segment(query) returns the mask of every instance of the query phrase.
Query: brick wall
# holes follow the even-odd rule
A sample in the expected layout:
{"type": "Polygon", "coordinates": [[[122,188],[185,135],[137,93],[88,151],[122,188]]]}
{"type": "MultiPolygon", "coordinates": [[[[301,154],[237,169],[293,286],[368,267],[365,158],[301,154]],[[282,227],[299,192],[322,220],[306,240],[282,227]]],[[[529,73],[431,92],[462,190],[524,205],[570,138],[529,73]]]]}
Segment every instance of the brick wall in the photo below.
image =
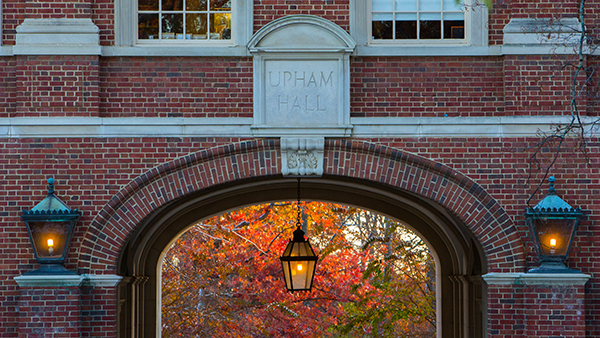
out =
{"type": "Polygon", "coordinates": [[[435,117],[504,116],[504,111],[502,58],[494,57],[359,57],[351,59],[351,117],[435,117]]]}
{"type": "Polygon", "coordinates": [[[114,25],[115,21],[115,1],[111,0],[94,0],[91,5],[91,18],[95,25],[99,27],[100,40],[100,44],[103,45],[109,46],[114,44],[115,36],[115,29],[114,25]]]}
{"type": "MultiPolygon", "coordinates": [[[[239,157],[239,163],[251,175],[277,173],[278,153],[269,141],[229,137],[213,138],[162,138],[158,137],[86,138],[0,138],[0,222],[0,337],[49,336],[50,330],[40,325],[39,318],[52,318],[58,336],[115,337],[116,296],[112,287],[48,289],[18,288],[12,277],[37,268],[19,212],[32,207],[44,197],[47,177],[56,177],[56,193],[71,207],[82,211],[66,266],[70,269],[82,268],[80,258],[91,264],[84,269],[114,273],[114,257],[120,253],[114,239],[124,240],[128,233],[115,230],[106,247],[94,247],[86,238],[95,219],[107,216],[101,212],[139,179],[161,168],[166,172],[183,159],[189,159],[243,142],[265,142],[271,155],[267,171],[260,158],[239,157]]],[[[247,57],[108,57],[86,56],[0,56],[0,117],[151,117],[170,118],[253,117],[252,59],[247,57]]],[[[448,117],[556,115],[569,114],[570,69],[560,69],[566,60],[552,55],[538,56],[445,57],[351,57],[351,113],[353,117],[448,117]]],[[[572,205],[583,208],[585,215],[575,238],[568,266],[593,276],[584,289],[518,285],[489,287],[489,329],[492,337],[563,336],[567,337],[600,336],[600,267],[597,263],[599,236],[596,225],[600,216],[597,205],[600,179],[598,168],[600,141],[594,138],[587,145],[589,158],[576,151],[577,141],[566,144],[553,168],[559,194],[572,205]],[[573,311],[585,311],[585,319],[573,311]]],[[[484,190],[511,219],[517,239],[523,246],[523,267],[537,267],[537,259],[522,215],[526,202],[543,176],[536,171],[528,181],[531,148],[540,138],[489,137],[469,138],[397,138],[363,139],[410,156],[419,155],[431,163],[439,163],[475,183],[474,191],[484,190]]],[[[114,0],[42,0],[36,1],[2,0],[2,45],[14,45],[17,26],[26,18],[91,18],[100,29],[101,45],[112,46],[115,33],[114,0]]],[[[254,0],[254,31],[282,15],[307,14],[322,16],[349,31],[349,0],[254,0]]],[[[511,18],[548,18],[555,13],[572,17],[576,11],[575,2],[518,0],[495,3],[490,12],[490,45],[502,44],[502,29],[511,18]]],[[[335,152],[354,166],[329,163],[329,174],[341,167],[344,175],[364,178],[371,153],[346,151],[337,139],[335,152]]],[[[498,273],[516,270],[504,241],[488,257],[498,273]]],[[[597,116],[596,74],[580,102],[587,114],[597,116]]],[[[217,162],[215,171],[200,174],[198,180],[225,182],[235,174],[224,170],[232,163],[217,162]]],[[[587,21],[595,35],[598,31],[599,1],[589,1],[587,21]]],[[[540,152],[542,168],[552,162],[553,143],[540,152]]],[[[485,223],[477,210],[467,210],[471,221],[485,223]]],[[[546,191],[544,187],[530,202],[534,205],[546,191]]],[[[497,235],[499,228],[481,235],[497,235]]],[[[150,210],[138,211],[141,220],[150,210]]],[[[597,60],[589,59],[588,64],[597,66],[597,60]]],[[[420,185],[430,176],[423,175],[420,185]]]]}
{"type": "Polygon", "coordinates": [[[56,337],[75,338],[81,336],[80,320],[81,310],[80,287],[67,287],[63,286],[59,288],[25,287],[20,287],[19,308],[19,337],[38,338],[56,337]]]}
{"type": "Polygon", "coordinates": [[[511,284],[513,285],[492,286],[488,287],[488,312],[489,338],[541,337],[562,337],[567,338],[586,337],[585,329],[584,302],[585,295],[583,286],[569,285],[525,285],[511,284]]]}
{"type": "Polygon", "coordinates": [[[83,285],[81,293],[81,337],[116,337],[117,300],[115,291],[115,287],[83,285]]]}
{"type": "Polygon", "coordinates": [[[21,117],[74,116],[98,117],[98,56],[18,56],[16,61],[17,107],[15,116],[21,117]]]}
{"type": "MultiPolygon", "coordinates": [[[[91,221],[119,190],[140,175],[158,165],[189,154],[221,144],[235,143],[240,139],[146,138],[113,138],[103,139],[81,138],[55,138],[51,139],[8,139],[1,145],[0,170],[3,176],[0,180],[5,192],[0,198],[0,208],[5,226],[0,234],[5,238],[0,256],[1,278],[4,282],[0,305],[0,315],[7,319],[7,326],[0,329],[8,332],[15,329],[14,315],[16,286],[11,278],[36,267],[25,229],[20,219],[20,210],[30,208],[44,197],[47,176],[55,176],[57,195],[71,207],[80,209],[84,214],[77,226],[67,265],[68,269],[77,269],[77,253],[85,253],[81,248],[83,238],[91,221]]],[[[472,179],[495,198],[514,221],[520,237],[526,247],[528,268],[537,267],[537,260],[522,215],[525,201],[532,191],[532,185],[527,183],[528,154],[521,150],[523,146],[535,142],[536,138],[508,138],[498,139],[472,138],[373,139],[369,141],[423,156],[434,161],[442,163],[472,179]]],[[[599,194],[600,176],[594,166],[587,166],[581,154],[566,152],[555,165],[553,173],[557,178],[558,193],[572,205],[581,207],[587,213],[577,233],[567,266],[595,276],[600,274],[600,270],[595,262],[597,251],[596,244],[600,238],[594,231],[594,225],[598,220],[594,197],[599,194]]],[[[600,332],[600,308],[599,279],[591,278],[586,295],[586,305],[589,332],[600,332]]],[[[596,155],[600,144],[592,143],[589,152],[596,155]]],[[[596,164],[598,159],[594,157],[592,161],[596,164]]],[[[534,180],[542,178],[534,175],[534,180]]]]}
{"type": "Polygon", "coordinates": [[[12,57],[0,57],[0,117],[9,117],[11,113],[16,110],[16,88],[17,84],[16,79],[16,60],[12,57]]]}
{"type": "Polygon", "coordinates": [[[148,58],[103,58],[101,62],[100,87],[100,108],[102,117],[248,117],[252,117],[253,106],[252,99],[252,60],[247,58],[212,58],[150,57],[148,58]]]}
{"type": "MultiPolygon", "coordinates": [[[[572,97],[572,76],[574,72],[572,65],[577,65],[577,60],[573,56],[561,57],[555,55],[537,56],[511,56],[504,56],[504,96],[507,115],[570,115],[570,101],[572,97]]],[[[587,105],[585,93],[578,99],[583,115],[587,105]]],[[[586,80],[584,71],[578,79],[580,86],[586,80]]]]}
{"type": "Polygon", "coordinates": [[[295,15],[299,14],[319,16],[331,21],[349,32],[349,17],[350,13],[349,6],[349,1],[329,0],[254,0],[254,31],[256,31],[268,23],[274,20],[287,15],[295,15]]]}

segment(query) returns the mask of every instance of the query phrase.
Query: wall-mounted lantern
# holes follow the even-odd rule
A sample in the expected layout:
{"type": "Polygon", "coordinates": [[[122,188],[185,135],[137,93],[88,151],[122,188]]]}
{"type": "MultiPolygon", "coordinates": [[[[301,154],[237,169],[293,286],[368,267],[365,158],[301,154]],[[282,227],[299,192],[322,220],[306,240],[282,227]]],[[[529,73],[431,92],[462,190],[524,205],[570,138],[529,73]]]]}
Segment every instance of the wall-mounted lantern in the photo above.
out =
{"type": "Polygon", "coordinates": [[[26,224],[30,240],[33,247],[36,259],[42,265],[39,269],[27,272],[23,275],[49,275],[76,274],[76,272],[65,269],[63,265],[67,255],[73,231],[74,226],[81,214],[77,209],[72,210],[54,194],[54,178],[48,179],[48,196],[30,210],[23,210],[21,217],[26,224]]]}
{"type": "Polygon", "coordinates": [[[301,291],[310,291],[312,287],[318,257],[313,250],[308,240],[304,238],[305,233],[301,228],[301,221],[300,194],[300,178],[298,178],[297,197],[297,220],[296,224],[297,228],[293,234],[293,239],[288,244],[280,258],[282,265],[285,283],[288,292],[301,291]]]}
{"type": "Polygon", "coordinates": [[[542,200],[533,208],[530,207],[526,209],[526,220],[537,247],[537,252],[541,263],[540,267],[530,270],[529,273],[580,273],[579,271],[567,268],[564,264],[567,258],[574,235],[582,215],[581,208],[574,209],[556,194],[554,185],[555,179],[552,175],[549,179],[550,187],[547,196],[542,200]]]}

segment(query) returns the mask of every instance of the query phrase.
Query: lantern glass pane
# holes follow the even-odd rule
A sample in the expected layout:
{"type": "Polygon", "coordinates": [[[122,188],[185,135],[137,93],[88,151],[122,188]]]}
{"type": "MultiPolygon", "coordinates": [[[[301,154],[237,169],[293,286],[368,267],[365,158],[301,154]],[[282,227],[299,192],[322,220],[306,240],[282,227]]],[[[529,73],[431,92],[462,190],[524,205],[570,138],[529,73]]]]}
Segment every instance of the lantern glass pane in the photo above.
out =
{"type": "Polygon", "coordinates": [[[537,238],[539,242],[540,254],[544,256],[565,256],[569,247],[570,242],[577,220],[575,219],[553,218],[540,218],[534,220],[535,224],[537,238]]]}
{"type": "Polygon", "coordinates": [[[282,271],[283,269],[285,283],[288,290],[291,290],[292,288],[290,276],[290,262],[288,261],[281,261],[282,265],[282,271]]]}
{"type": "Polygon", "coordinates": [[[63,254],[65,247],[69,229],[70,223],[69,221],[50,222],[46,221],[41,221],[37,222],[28,222],[36,253],[39,258],[61,258],[63,254]]]}
{"type": "Polygon", "coordinates": [[[308,266],[307,261],[292,261],[291,264],[292,281],[292,285],[294,290],[307,289],[307,276],[308,266]]]}
{"type": "Polygon", "coordinates": [[[306,289],[310,289],[312,286],[313,279],[315,272],[316,261],[308,261],[307,263],[308,267],[307,272],[306,289]]]}
{"type": "Polygon", "coordinates": [[[283,257],[287,257],[291,256],[291,254],[294,244],[292,241],[289,241],[288,245],[286,247],[282,256],[283,257]]]}
{"type": "Polygon", "coordinates": [[[309,242],[294,242],[293,244],[293,248],[291,254],[289,255],[293,257],[296,256],[315,256],[314,252],[310,246],[309,242]]]}

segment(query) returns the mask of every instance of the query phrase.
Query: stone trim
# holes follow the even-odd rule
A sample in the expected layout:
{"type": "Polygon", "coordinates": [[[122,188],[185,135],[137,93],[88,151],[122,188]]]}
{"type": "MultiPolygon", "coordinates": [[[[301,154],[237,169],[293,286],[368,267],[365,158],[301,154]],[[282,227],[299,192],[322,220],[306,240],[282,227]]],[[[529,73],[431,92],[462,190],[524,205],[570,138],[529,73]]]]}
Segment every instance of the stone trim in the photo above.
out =
{"type": "Polygon", "coordinates": [[[81,285],[84,279],[84,276],[78,275],[22,275],[20,276],[14,277],[15,282],[21,287],[76,287],[81,285]]]}
{"type": "Polygon", "coordinates": [[[482,277],[488,285],[585,285],[592,276],[581,273],[550,273],[546,274],[542,273],[490,273],[482,276],[482,277]]]}
{"type": "MultiPolygon", "coordinates": [[[[0,137],[18,138],[37,137],[188,137],[210,136],[235,137],[255,137],[255,131],[252,126],[254,118],[75,118],[0,118],[0,137]]],[[[488,137],[536,137],[539,131],[550,130],[553,125],[567,123],[570,116],[508,116],[506,117],[436,117],[426,118],[350,118],[352,127],[338,134],[327,128],[318,131],[319,135],[325,132],[327,137],[488,137]]],[[[286,133],[273,130],[269,137],[278,137],[286,133]]],[[[594,118],[582,116],[583,123],[589,123],[594,118]]],[[[315,135],[308,130],[306,134],[298,137],[309,137],[315,135]]]]}
{"type": "Polygon", "coordinates": [[[282,138],[280,142],[281,149],[282,173],[285,176],[322,176],[323,170],[324,138],[282,138]]]}
{"type": "Polygon", "coordinates": [[[123,277],[116,275],[101,275],[89,274],[85,274],[81,276],[83,276],[84,280],[84,284],[89,286],[96,287],[113,287],[117,285],[123,278],[123,277]]]}
{"type": "Polygon", "coordinates": [[[101,55],[101,49],[99,43],[99,28],[93,23],[91,19],[70,19],[63,18],[59,19],[25,19],[22,24],[16,28],[16,43],[13,49],[13,55],[101,55]]]}
{"type": "Polygon", "coordinates": [[[314,52],[314,51],[337,52],[342,51],[350,54],[356,46],[356,43],[348,33],[340,27],[330,21],[320,17],[311,15],[290,15],[275,20],[266,25],[255,33],[248,43],[248,48],[251,53],[265,52],[283,52],[287,51],[296,52],[300,50],[314,52]],[[315,40],[307,39],[303,36],[303,26],[315,28],[324,35],[318,36],[315,46],[315,40]],[[282,41],[278,39],[268,39],[270,35],[276,35],[279,31],[283,31],[287,36],[292,35],[289,41],[282,41]],[[326,36],[328,32],[332,36],[326,36]],[[336,37],[338,41],[334,41],[336,37]]]}
{"type": "Polygon", "coordinates": [[[580,31],[581,25],[577,18],[564,18],[561,20],[544,20],[525,18],[512,18],[508,24],[504,27],[503,32],[504,33],[502,51],[503,55],[544,54],[575,54],[581,36],[580,31]]]}

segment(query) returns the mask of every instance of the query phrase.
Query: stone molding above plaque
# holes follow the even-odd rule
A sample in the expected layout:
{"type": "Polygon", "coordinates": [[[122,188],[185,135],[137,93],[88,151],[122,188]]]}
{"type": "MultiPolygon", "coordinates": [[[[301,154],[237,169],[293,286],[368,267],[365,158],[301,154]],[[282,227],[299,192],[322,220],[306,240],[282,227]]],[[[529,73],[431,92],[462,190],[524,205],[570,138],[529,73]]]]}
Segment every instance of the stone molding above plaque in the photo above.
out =
{"type": "Polygon", "coordinates": [[[350,122],[350,68],[349,57],[357,45],[348,33],[333,23],[320,17],[305,15],[293,15],[278,19],[268,24],[255,33],[248,45],[249,51],[253,54],[254,76],[254,122],[252,126],[253,135],[260,137],[349,137],[353,128],[350,122]]]}

